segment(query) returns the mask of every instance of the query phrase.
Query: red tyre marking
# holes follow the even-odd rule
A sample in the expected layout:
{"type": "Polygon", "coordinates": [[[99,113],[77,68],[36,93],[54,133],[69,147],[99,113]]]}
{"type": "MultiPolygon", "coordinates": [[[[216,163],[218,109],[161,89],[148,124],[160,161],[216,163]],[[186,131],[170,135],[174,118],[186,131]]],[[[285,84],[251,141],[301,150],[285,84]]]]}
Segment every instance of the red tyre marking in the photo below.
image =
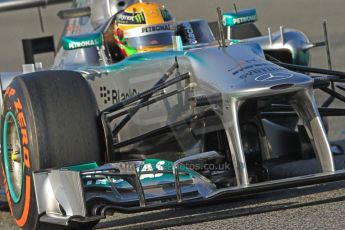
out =
{"type": "Polygon", "coordinates": [[[8,89],[7,87],[4,95],[5,97],[9,95],[10,88],[8,86],[8,89]]]}
{"type": "Polygon", "coordinates": [[[12,88],[9,93],[9,97],[13,96],[14,94],[15,96],[16,90],[12,88]]]}
{"type": "MultiPolygon", "coordinates": [[[[20,219],[15,219],[16,223],[19,227],[23,227],[27,221],[29,213],[30,208],[31,188],[31,177],[27,175],[26,178],[25,200],[24,207],[22,215],[20,219]]],[[[4,181],[6,197],[8,202],[9,206],[12,216],[13,216],[12,205],[10,196],[7,183],[6,177],[3,166],[2,165],[2,170],[4,177],[4,181]]]]}
{"type": "Polygon", "coordinates": [[[8,87],[5,92],[4,96],[7,97],[5,96],[10,97],[14,95],[15,95],[16,91],[14,88],[12,88],[8,87]]]}
{"type": "Polygon", "coordinates": [[[6,177],[5,172],[3,166],[2,167],[2,171],[4,179],[4,184],[6,196],[6,198],[8,202],[11,214],[12,216],[13,214],[12,207],[11,198],[10,200],[10,195],[9,191],[6,177]]]}
{"type": "Polygon", "coordinates": [[[27,145],[29,143],[28,139],[27,130],[24,128],[22,128],[21,131],[22,139],[22,143],[23,145],[27,145]]]}
{"type": "MultiPolygon", "coordinates": [[[[21,110],[22,110],[22,104],[19,98],[16,98],[18,99],[14,101],[14,107],[17,113],[18,113],[17,117],[19,125],[21,129],[22,139],[23,152],[24,164],[28,170],[30,168],[29,149],[27,148],[28,140],[27,136],[26,123],[25,119],[24,114],[21,110]]],[[[25,189],[24,206],[22,214],[20,218],[19,219],[15,219],[16,224],[20,227],[23,227],[27,222],[29,216],[31,196],[31,177],[28,175],[26,175],[25,180],[25,189]]],[[[11,199],[9,191],[6,177],[5,172],[3,167],[2,165],[2,170],[4,177],[4,181],[6,196],[12,216],[13,216],[12,205],[11,199]]],[[[15,89],[11,88],[7,88],[5,94],[9,97],[13,96],[16,93],[15,89]]]]}
{"type": "Polygon", "coordinates": [[[17,113],[21,110],[22,110],[22,104],[19,98],[16,98],[18,99],[14,101],[14,106],[17,113]]]}
{"type": "Polygon", "coordinates": [[[26,224],[28,217],[30,208],[31,188],[31,180],[30,176],[27,175],[26,178],[25,199],[25,200],[23,212],[21,218],[15,220],[17,225],[20,227],[22,227],[26,224]]]}
{"type": "Polygon", "coordinates": [[[29,149],[25,146],[23,146],[23,152],[24,164],[29,170],[30,168],[31,164],[30,166],[29,153],[29,149]]]}
{"type": "Polygon", "coordinates": [[[16,98],[18,99],[14,101],[14,106],[17,113],[17,117],[19,125],[21,129],[22,141],[22,148],[23,152],[24,164],[29,170],[30,168],[30,157],[29,150],[27,146],[29,144],[29,140],[27,134],[26,124],[26,120],[24,114],[22,110],[23,107],[21,102],[19,98],[16,98]]]}
{"type": "Polygon", "coordinates": [[[18,116],[18,121],[19,125],[21,128],[26,127],[26,123],[25,119],[24,114],[23,112],[19,112],[17,116],[18,116]]]}

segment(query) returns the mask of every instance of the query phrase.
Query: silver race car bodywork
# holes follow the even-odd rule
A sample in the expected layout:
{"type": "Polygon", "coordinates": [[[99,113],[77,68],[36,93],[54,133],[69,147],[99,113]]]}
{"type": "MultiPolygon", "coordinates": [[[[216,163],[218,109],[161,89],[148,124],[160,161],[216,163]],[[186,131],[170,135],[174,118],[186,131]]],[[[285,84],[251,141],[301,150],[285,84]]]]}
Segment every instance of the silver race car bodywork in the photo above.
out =
{"type": "MultiPolygon", "coordinates": [[[[227,40],[225,46],[217,42],[207,24],[202,20],[180,22],[176,25],[197,25],[209,39],[197,44],[188,44],[187,40],[183,50],[172,49],[164,52],[136,54],[124,60],[115,61],[112,55],[111,42],[107,37],[113,22],[116,9],[110,6],[108,0],[96,5],[94,1],[75,1],[74,6],[80,8],[90,6],[90,15],[68,20],[69,29],[65,31],[65,41],[82,42],[85,33],[102,36],[103,42],[99,47],[83,47],[71,50],[61,48],[56,57],[52,70],[69,70],[78,72],[87,80],[96,98],[103,127],[107,162],[101,165],[96,163],[35,171],[33,179],[40,221],[68,226],[72,222],[88,222],[116,212],[133,212],[206,202],[221,198],[252,194],[269,190],[314,184],[345,179],[345,171],[341,170],[344,153],[335,156],[328,141],[322,118],[333,111],[318,107],[314,97],[314,89],[327,87],[330,81],[339,81],[343,73],[309,68],[309,49],[314,46],[302,32],[291,29],[283,29],[277,33],[240,40],[227,40]],[[302,149],[307,144],[312,152],[311,156],[302,149]],[[333,76],[310,76],[312,72],[333,76]],[[310,170],[302,163],[316,165],[310,170]],[[225,167],[205,168],[205,164],[225,167]],[[282,59],[289,61],[283,64],[282,59]]],[[[12,79],[22,73],[1,73],[2,91],[6,90],[12,79]]]]}

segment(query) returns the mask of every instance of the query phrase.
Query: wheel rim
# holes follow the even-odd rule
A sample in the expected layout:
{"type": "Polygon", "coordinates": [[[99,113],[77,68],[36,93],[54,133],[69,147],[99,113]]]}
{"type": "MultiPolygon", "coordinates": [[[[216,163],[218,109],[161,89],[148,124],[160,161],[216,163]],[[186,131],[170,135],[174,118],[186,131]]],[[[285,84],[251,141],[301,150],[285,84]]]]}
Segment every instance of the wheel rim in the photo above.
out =
{"type": "Polygon", "coordinates": [[[18,203],[21,197],[22,190],[23,184],[23,175],[24,171],[23,158],[20,139],[19,132],[19,128],[15,117],[12,112],[7,112],[4,120],[3,137],[3,153],[5,170],[6,178],[10,195],[14,203],[18,203]]]}

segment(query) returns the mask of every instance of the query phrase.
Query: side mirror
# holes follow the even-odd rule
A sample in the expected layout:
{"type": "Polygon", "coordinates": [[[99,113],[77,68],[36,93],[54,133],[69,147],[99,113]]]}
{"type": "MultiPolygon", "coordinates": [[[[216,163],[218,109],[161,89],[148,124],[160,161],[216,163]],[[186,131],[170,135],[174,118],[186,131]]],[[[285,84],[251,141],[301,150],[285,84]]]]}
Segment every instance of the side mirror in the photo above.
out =
{"type": "Polygon", "coordinates": [[[232,27],[238,25],[249,23],[251,23],[257,21],[257,16],[256,9],[252,8],[253,9],[247,9],[239,11],[235,13],[224,13],[223,16],[223,25],[227,27],[232,27]]]}
{"type": "Polygon", "coordinates": [[[102,33],[98,32],[94,33],[88,34],[73,36],[64,36],[62,39],[62,45],[65,51],[66,50],[71,50],[84,48],[97,47],[101,47],[103,44],[103,37],[102,33]]]}

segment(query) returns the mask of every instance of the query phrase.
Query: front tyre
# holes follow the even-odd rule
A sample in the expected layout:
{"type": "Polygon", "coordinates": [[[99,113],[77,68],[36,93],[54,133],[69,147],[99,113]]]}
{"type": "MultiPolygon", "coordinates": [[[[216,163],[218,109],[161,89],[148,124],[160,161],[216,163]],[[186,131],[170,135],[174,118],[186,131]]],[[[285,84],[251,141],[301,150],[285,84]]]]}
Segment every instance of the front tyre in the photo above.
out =
{"type": "MultiPolygon", "coordinates": [[[[45,71],[19,76],[14,79],[4,93],[4,98],[1,131],[2,137],[1,144],[2,154],[1,158],[2,164],[1,168],[4,178],[5,191],[11,212],[18,226],[25,229],[47,229],[47,224],[40,223],[32,176],[33,171],[56,167],[80,164],[91,162],[100,162],[103,150],[101,136],[101,130],[99,122],[97,104],[93,93],[85,79],[79,73],[68,71],[45,71]]],[[[92,223],[84,227],[91,227],[98,223],[92,223]]]]}

